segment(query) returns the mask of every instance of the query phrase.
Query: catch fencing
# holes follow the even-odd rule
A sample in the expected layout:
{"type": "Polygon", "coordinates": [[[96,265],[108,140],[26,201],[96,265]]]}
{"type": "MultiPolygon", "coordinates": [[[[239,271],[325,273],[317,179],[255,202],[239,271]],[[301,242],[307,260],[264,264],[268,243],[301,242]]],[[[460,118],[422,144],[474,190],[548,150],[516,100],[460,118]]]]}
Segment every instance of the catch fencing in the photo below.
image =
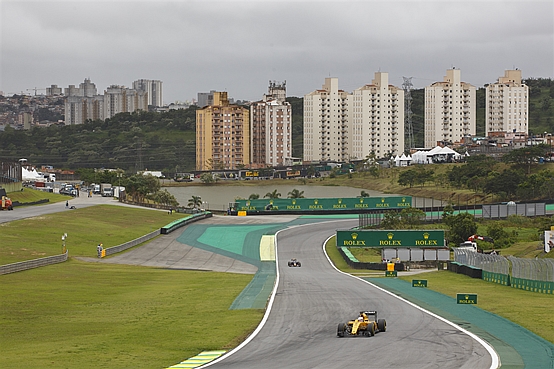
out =
{"type": "Polygon", "coordinates": [[[548,259],[528,259],[518,258],[511,256],[505,257],[498,255],[484,254],[478,253],[468,250],[454,250],[454,259],[457,264],[464,265],[482,270],[482,279],[486,281],[492,282],[528,291],[550,294],[554,294],[554,260],[548,259]]]}
{"type": "Polygon", "coordinates": [[[509,256],[508,258],[512,264],[512,277],[517,278],[542,281],[554,282],[554,260],[550,259],[525,259],[509,256]]]}
{"type": "Polygon", "coordinates": [[[481,269],[488,272],[508,275],[510,267],[509,262],[505,257],[499,255],[489,254],[483,254],[468,250],[460,250],[454,249],[454,259],[457,263],[470,266],[481,269]]]}

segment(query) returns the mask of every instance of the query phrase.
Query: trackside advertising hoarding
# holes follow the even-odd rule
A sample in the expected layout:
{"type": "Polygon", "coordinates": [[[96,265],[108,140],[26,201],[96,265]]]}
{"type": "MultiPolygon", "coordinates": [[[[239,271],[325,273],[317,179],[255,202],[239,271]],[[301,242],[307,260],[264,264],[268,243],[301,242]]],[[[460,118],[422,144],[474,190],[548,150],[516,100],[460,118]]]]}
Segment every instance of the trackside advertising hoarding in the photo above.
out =
{"type": "Polygon", "coordinates": [[[411,207],[412,203],[412,197],[408,196],[392,196],[390,197],[371,197],[349,198],[301,198],[295,199],[289,198],[245,200],[236,200],[237,207],[237,211],[301,211],[323,211],[328,210],[332,211],[343,210],[377,210],[398,209],[411,207]]]}
{"type": "Polygon", "coordinates": [[[430,248],[445,248],[444,230],[359,230],[357,231],[337,231],[337,247],[361,247],[398,248],[407,247],[430,248]]]}

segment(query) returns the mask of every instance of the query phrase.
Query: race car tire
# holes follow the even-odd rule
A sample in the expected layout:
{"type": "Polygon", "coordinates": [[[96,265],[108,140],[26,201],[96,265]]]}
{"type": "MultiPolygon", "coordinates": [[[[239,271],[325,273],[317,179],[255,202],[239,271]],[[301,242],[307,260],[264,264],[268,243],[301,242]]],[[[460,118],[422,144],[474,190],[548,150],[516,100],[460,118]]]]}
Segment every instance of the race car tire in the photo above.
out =
{"type": "Polygon", "coordinates": [[[374,324],[370,324],[368,327],[367,332],[368,332],[367,336],[370,337],[375,335],[375,329],[374,324]]]}
{"type": "Polygon", "coordinates": [[[299,261],[297,264],[298,267],[301,267],[301,263],[299,261]]]}
{"type": "Polygon", "coordinates": [[[378,319],[377,325],[379,332],[385,332],[386,330],[386,320],[384,319],[378,319]]]}
{"type": "Polygon", "coordinates": [[[292,265],[289,261],[288,266],[289,267],[293,266],[292,265]]]}
{"type": "Polygon", "coordinates": [[[345,333],[345,323],[339,323],[337,329],[337,336],[340,337],[344,337],[345,333]]]}

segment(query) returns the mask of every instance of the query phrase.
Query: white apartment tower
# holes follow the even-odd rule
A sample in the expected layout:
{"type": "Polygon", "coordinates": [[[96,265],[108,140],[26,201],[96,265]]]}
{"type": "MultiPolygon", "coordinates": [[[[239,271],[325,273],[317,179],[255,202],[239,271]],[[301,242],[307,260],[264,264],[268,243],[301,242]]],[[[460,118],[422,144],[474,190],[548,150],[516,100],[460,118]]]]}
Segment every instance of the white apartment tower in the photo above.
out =
{"type": "Polygon", "coordinates": [[[373,153],[379,158],[403,153],[404,147],[404,90],[388,84],[388,73],[377,72],[371,84],[366,85],[353,91],[350,112],[352,118],[351,131],[352,140],[351,153],[353,159],[362,159],[373,153]]]}
{"type": "Polygon", "coordinates": [[[522,77],[521,70],[506,70],[504,77],[500,77],[496,83],[490,84],[486,87],[486,110],[485,133],[487,136],[491,132],[515,132],[528,134],[528,86],[522,83],[522,77]]]}
{"type": "Polygon", "coordinates": [[[140,79],[133,82],[133,89],[138,91],[142,91],[147,93],[148,105],[152,106],[159,107],[163,106],[163,100],[162,81],[158,80],[140,79]]]}
{"type": "Polygon", "coordinates": [[[476,131],[476,88],[470,84],[461,81],[461,70],[453,68],[448,70],[443,82],[436,82],[425,88],[425,116],[424,139],[425,147],[429,148],[434,147],[441,142],[448,142],[452,143],[461,141],[464,136],[475,135],[476,131]]]}
{"type": "Polygon", "coordinates": [[[349,119],[348,110],[349,102],[351,95],[344,91],[338,89],[338,78],[326,78],[325,83],[320,90],[314,91],[304,96],[304,137],[303,148],[305,161],[337,161],[341,162],[349,160],[350,155],[349,119]]]}
{"type": "Polygon", "coordinates": [[[270,81],[268,90],[268,94],[264,95],[263,100],[253,103],[250,107],[250,136],[251,168],[263,168],[267,166],[280,166],[289,165],[289,161],[292,156],[292,116],[291,105],[285,101],[286,97],[286,82],[278,83],[274,81],[270,81]]]}

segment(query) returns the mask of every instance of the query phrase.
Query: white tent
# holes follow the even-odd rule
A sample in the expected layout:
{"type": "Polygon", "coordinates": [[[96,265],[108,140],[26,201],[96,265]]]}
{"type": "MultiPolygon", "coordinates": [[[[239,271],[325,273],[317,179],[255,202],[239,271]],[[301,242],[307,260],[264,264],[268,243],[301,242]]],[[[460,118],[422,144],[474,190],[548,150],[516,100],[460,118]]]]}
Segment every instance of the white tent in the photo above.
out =
{"type": "Polygon", "coordinates": [[[448,147],[442,147],[438,146],[428,151],[418,151],[412,155],[412,163],[417,164],[424,164],[439,163],[450,162],[453,160],[458,160],[462,155],[448,147]]]}
{"type": "Polygon", "coordinates": [[[32,168],[29,170],[23,166],[22,171],[22,181],[31,181],[44,180],[44,176],[40,174],[35,170],[37,169],[32,168]]]}

